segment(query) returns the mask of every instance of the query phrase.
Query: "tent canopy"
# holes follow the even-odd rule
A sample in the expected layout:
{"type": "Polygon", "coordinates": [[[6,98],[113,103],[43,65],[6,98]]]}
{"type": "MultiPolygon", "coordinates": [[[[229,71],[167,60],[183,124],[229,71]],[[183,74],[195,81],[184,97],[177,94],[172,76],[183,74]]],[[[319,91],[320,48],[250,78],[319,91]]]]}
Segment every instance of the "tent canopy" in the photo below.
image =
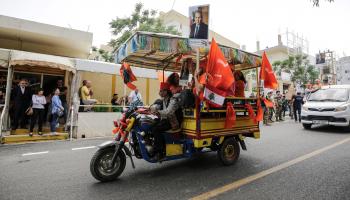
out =
{"type": "Polygon", "coordinates": [[[68,71],[75,73],[76,70],[74,64],[74,60],[70,58],[57,56],[43,54],[27,52],[14,50],[11,50],[10,65],[19,65],[38,66],[55,68],[68,71]]]}
{"type": "Polygon", "coordinates": [[[10,53],[10,50],[6,49],[0,49],[0,67],[6,67],[7,69],[8,65],[8,61],[10,53]]]}
{"type": "MultiPolygon", "coordinates": [[[[190,42],[188,38],[186,38],[174,35],[158,33],[140,32],[136,32],[122,45],[115,51],[115,61],[118,63],[126,62],[133,66],[144,68],[156,69],[161,70],[165,68],[170,71],[179,71],[181,67],[182,62],[189,58],[195,59],[196,55],[195,49],[190,46],[190,42]]],[[[233,48],[219,45],[228,62],[234,64],[236,69],[242,70],[254,68],[261,66],[261,57],[257,55],[233,48]]],[[[209,46],[202,48],[200,48],[200,58],[203,58],[208,54],[209,46]]]]}

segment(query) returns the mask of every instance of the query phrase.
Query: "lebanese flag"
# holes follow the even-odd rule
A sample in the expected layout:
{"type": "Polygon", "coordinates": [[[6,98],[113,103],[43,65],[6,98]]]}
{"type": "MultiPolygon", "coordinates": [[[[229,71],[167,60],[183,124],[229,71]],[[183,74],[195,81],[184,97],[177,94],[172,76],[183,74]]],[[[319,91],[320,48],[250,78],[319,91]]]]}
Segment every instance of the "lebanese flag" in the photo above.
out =
{"type": "Polygon", "coordinates": [[[206,99],[209,104],[214,107],[222,107],[224,103],[226,95],[226,92],[223,91],[209,85],[206,85],[206,86],[204,90],[204,99],[206,99]]]}
{"type": "Polygon", "coordinates": [[[264,87],[276,90],[278,86],[278,84],[275,75],[273,71],[270,63],[267,57],[265,52],[264,51],[262,58],[262,63],[259,76],[260,80],[264,80],[264,87]]]}
{"type": "Polygon", "coordinates": [[[126,84],[128,88],[132,89],[130,90],[135,90],[136,88],[136,86],[131,83],[137,80],[135,75],[133,73],[131,69],[130,65],[124,62],[121,66],[120,69],[120,74],[123,80],[124,84],[126,84]]]}
{"type": "Polygon", "coordinates": [[[216,42],[214,38],[212,40],[210,49],[207,62],[206,71],[206,84],[216,88],[223,91],[229,90],[232,85],[234,81],[234,77],[230,67],[225,58],[221,50],[216,42]]]}

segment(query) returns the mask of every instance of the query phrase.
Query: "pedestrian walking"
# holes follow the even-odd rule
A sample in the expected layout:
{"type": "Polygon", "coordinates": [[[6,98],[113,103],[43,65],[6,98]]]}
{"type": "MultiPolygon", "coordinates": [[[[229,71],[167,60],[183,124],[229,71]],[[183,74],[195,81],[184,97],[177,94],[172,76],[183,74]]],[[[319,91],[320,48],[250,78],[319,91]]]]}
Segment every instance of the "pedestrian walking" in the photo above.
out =
{"type": "Polygon", "coordinates": [[[282,101],[282,96],[280,92],[281,91],[276,91],[275,101],[276,109],[275,117],[276,121],[283,121],[282,116],[282,106],[283,102],[282,101]]]}
{"type": "MultiPolygon", "coordinates": [[[[274,106],[268,106],[268,122],[270,123],[275,122],[271,119],[273,118],[274,111],[275,113],[274,108],[274,106]]],[[[272,105],[274,105],[273,101],[272,92],[271,90],[270,93],[269,91],[266,97],[266,100],[272,103],[272,105]]]]}
{"type": "Polygon", "coordinates": [[[32,95],[32,103],[33,115],[31,116],[30,131],[29,136],[33,136],[33,130],[37,120],[38,120],[38,134],[41,135],[42,135],[42,126],[44,118],[45,110],[46,99],[44,95],[44,91],[41,87],[37,92],[36,94],[32,95]]]}
{"type": "Polygon", "coordinates": [[[299,121],[300,123],[301,121],[301,110],[303,102],[303,97],[301,96],[301,92],[297,92],[297,95],[293,96],[293,102],[294,118],[295,122],[299,121]]]}
{"type": "Polygon", "coordinates": [[[58,125],[58,121],[59,117],[63,115],[64,113],[64,109],[62,105],[62,103],[59,97],[60,91],[58,88],[54,91],[54,95],[52,98],[52,106],[51,110],[52,118],[50,125],[50,128],[51,134],[56,135],[56,126],[58,125]]]}

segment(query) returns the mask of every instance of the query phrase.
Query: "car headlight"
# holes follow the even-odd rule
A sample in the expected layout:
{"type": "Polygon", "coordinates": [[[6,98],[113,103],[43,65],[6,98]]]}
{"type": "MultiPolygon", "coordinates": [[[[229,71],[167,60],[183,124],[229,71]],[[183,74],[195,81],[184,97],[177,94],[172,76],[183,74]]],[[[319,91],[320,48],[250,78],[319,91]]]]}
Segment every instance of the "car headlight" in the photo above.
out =
{"type": "Polygon", "coordinates": [[[346,110],[348,106],[339,106],[341,107],[337,107],[335,108],[335,112],[345,111],[346,110]]]}
{"type": "Polygon", "coordinates": [[[308,111],[308,107],[304,106],[303,105],[302,110],[307,111],[308,111]]]}

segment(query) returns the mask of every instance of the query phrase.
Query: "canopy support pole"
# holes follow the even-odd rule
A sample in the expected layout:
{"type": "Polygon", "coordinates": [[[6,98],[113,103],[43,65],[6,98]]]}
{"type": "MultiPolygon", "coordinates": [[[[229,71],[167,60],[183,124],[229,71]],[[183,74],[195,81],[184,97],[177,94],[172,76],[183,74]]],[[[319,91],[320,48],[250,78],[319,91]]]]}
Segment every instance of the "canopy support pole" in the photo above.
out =
{"type": "Polygon", "coordinates": [[[7,130],[6,131],[10,129],[9,124],[9,108],[11,92],[13,76],[14,71],[13,66],[10,65],[11,56],[11,52],[10,51],[8,62],[8,67],[7,80],[6,87],[5,102],[4,107],[1,114],[0,121],[0,142],[2,142],[3,132],[3,130],[7,130]]]}

